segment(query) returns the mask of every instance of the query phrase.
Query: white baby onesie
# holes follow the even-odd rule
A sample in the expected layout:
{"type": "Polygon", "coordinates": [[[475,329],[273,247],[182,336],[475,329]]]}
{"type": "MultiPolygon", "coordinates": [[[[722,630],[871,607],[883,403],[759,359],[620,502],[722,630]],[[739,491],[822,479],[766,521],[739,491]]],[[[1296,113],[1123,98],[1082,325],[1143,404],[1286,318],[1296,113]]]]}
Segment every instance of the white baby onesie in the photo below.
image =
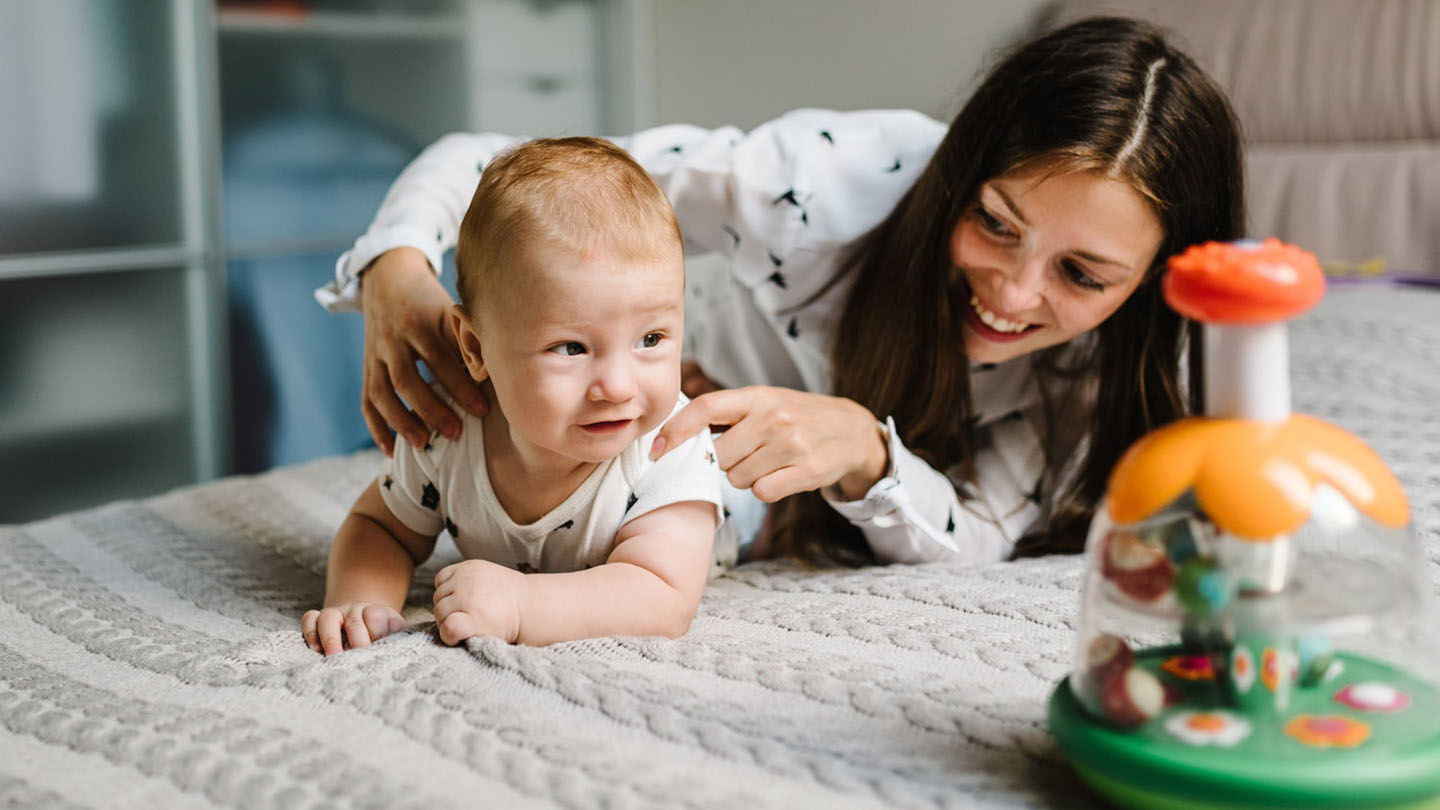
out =
{"type": "MultiPolygon", "coordinates": [[[[425,536],[448,530],[464,557],[483,559],[525,572],[559,573],[580,570],[604,563],[612,550],[617,532],[625,522],[664,506],[685,501],[704,501],[716,506],[717,527],[722,519],[719,472],[709,432],[703,432],[652,462],[647,455],[659,427],[631,443],[616,457],[601,463],[561,504],[536,521],[523,525],[514,522],[496,499],[485,460],[482,420],[460,409],[465,427],[454,442],[436,433],[424,449],[399,441],[378,482],[383,500],[402,524],[425,536]]],[[[682,395],[671,416],[689,401],[682,395]]]]}

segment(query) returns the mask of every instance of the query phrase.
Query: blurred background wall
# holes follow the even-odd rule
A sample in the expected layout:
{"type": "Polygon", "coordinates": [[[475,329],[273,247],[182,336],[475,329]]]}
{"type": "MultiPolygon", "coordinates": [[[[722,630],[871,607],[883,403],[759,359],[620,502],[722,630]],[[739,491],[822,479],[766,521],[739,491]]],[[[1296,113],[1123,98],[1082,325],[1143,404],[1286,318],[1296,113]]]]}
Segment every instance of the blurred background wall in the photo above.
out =
{"type": "Polygon", "coordinates": [[[1042,2],[966,0],[220,0],[9,0],[0,11],[0,188],[0,522],[15,522],[212,478],[366,447],[370,441],[359,416],[361,319],[321,312],[309,292],[329,278],[335,259],[366,226],[391,179],[426,143],[450,130],[485,129],[528,135],[575,133],[621,134],[662,122],[753,126],[794,107],[909,107],[946,119],[956,112],[989,54],[1024,31],[1042,2]]]}

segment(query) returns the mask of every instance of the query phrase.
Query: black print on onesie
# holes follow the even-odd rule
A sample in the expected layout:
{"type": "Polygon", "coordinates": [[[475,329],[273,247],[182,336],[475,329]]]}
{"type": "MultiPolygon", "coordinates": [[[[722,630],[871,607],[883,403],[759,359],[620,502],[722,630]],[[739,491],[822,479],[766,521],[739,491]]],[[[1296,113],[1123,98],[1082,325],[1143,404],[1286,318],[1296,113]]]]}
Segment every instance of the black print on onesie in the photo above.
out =
{"type": "Polygon", "coordinates": [[[833,135],[827,130],[823,129],[819,131],[819,136],[828,142],[834,146],[835,142],[833,135]]]}
{"type": "Polygon", "coordinates": [[[638,499],[637,495],[632,492],[628,497],[625,512],[628,513],[631,508],[635,505],[638,499]]]}
{"type": "Polygon", "coordinates": [[[558,526],[557,530],[573,529],[574,525],[574,520],[568,520],[558,526]]]}
{"type": "Polygon", "coordinates": [[[421,504],[426,508],[433,510],[438,508],[440,497],[439,493],[435,486],[431,483],[427,482],[424,487],[422,493],[421,504]]]}
{"type": "Polygon", "coordinates": [[[792,317],[789,322],[786,328],[786,334],[793,339],[799,337],[798,320],[796,317],[792,317]]]}
{"type": "Polygon", "coordinates": [[[956,525],[954,520],[953,513],[949,513],[948,516],[947,525],[945,530],[947,534],[953,534],[956,525]]]}
{"type": "Polygon", "coordinates": [[[447,515],[444,520],[444,525],[446,530],[453,539],[458,537],[459,532],[458,528],[447,515]]]}

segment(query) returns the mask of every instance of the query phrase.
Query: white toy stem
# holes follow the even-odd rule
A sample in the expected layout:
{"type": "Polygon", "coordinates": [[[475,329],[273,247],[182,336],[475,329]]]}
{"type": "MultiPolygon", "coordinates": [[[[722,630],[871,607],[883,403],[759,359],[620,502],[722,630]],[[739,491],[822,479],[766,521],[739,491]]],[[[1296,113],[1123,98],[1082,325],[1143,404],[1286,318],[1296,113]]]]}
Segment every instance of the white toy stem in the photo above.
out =
{"type": "Polygon", "coordinates": [[[1282,321],[1270,324],[1248,325],[1208,323],[1204,325],[1206,413],[1213,418],[1254,420],[1278,422],[1286,420],[1291,415],[1288,341],[1286,324],[1282,321]]]}

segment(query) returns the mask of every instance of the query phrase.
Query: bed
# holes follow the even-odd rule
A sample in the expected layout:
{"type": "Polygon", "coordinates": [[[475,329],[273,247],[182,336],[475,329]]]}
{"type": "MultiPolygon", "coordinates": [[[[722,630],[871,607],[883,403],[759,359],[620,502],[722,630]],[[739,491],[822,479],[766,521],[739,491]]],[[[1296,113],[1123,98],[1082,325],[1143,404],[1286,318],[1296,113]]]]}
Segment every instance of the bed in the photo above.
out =
{"type": "MultiPolygon", "coordinates": [[[[307,650],[297,631],[298,614],[321,601],[327,545],[346,508],[378,468],[378,455],[368,451],[0,529],[0,806],[52,808],[441,807],[1090,807],[1093,801],[1067,768],[1043,724],[1047,693],[1066,670],[1077,603],[1078,557],[1052,557],[970,569],[943,565],[814,571],[778,561],[744,565],[710,584],[691,632],[678,640],[618,637],[528,649],[481,639],[453,649],[440,644],[426,613],[429,577],[454,551],[443,549],[416,579],[406,632],[329,660],[307,650]]],[[[1325,301],[1291,330],[1296,405],[1359,434],[1390,462],[1412,498],[1415,528],[1440,591],[1440,290],[1384,283],[1336,284],[1325,301]]]]}
{"type": "MultiPolygon", "coordinates": [[[[776,561],[741,566],[710,584],[691,632],[679,639],[610,638],[530,649],[477,639],[455,649],[440,644],[427,614],[430,576],[455,553],[444,547],[416,578],[406,632],[328,660],[306,649],[297,630],[298,615],[321,601],[328,542],[350,503],[379,467],[373,450],[206,484],[0,530],[0,807],[71,808],[826,807],[1087,808],[1096,802],[1070,771],[1045,728],[1045,699],[1067,668],[1078,601],[1079,558],[1054,556],[973,569],[941,565],[815,571],[776,561]]],[[[1216,0],[1190,12],[1187,4],[1130,0],[1121,10],[1154,14],[1191,35],[1196,53],[1226,79],[1251,136],[1252,220],[1256,233],[1277,233],[1315,247],[1338,273],[1379,277],[1333,284],[1327,300],[1292,326],[1293,388],[1297,408],[1356,432],[1389,461],[1408,493],[1433,592],[1440,593],[1440,246],[1433,229],[1440,216],[1440,117],[1432,90],[1440,73],[1433,49],[1418,62],[1424,75],[1389,95],[1421,113],[1396,117],[1370,113],[1377,94],[1356,94],[1345,119],[1369,123],[1373,133],[1314,126],[1325,137],[1298,137],[1292,127],[1299,91],[1276,101],[1264,95],[1275,83],[1246,70],[1245,56],[1289,33],[1340,20],[1363,49],[1326,41],[1323,65],[1284,70],[1296,82],[1335,62],[1412,58],[1374,30],[1423,44],[1440,34],[1437,0],[1216,0]]],[[[1063,13],[1081,14],[1106,4],[1076,3],[1063,13]]]]}

